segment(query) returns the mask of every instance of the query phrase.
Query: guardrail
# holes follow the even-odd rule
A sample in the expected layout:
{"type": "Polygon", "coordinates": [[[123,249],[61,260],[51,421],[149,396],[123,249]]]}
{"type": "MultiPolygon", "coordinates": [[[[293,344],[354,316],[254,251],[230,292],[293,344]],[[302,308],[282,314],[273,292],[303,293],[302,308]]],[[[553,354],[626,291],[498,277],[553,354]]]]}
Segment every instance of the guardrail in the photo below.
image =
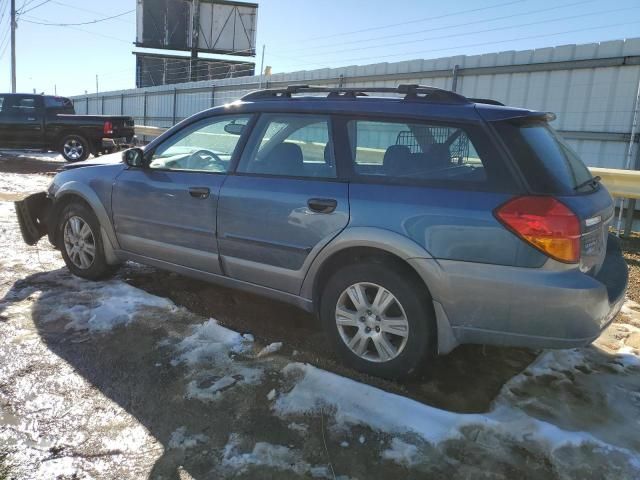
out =
{"type": "Polygon", "coordinates": [[[591,167],[589,169],[593,175],[600,176],[603,184],[607,187],[612,196],[622,198],[640,199],[640,171],[591,167]]]}
{"type": "Polygon", "coordinates": [[[135,134],[139,136],[143,136],[156,137],[160,135],[165,132],[169,128],[158,127],[139,125],[135,125],[134,130],[135,128],[135,134]]]}

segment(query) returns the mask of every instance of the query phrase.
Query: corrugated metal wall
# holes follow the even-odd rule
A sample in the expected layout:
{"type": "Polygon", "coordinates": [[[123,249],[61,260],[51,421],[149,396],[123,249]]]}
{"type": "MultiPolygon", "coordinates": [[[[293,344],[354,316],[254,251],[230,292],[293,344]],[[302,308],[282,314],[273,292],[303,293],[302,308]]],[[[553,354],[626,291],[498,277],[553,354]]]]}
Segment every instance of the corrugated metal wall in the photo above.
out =
{"type": "MultiPolygon", "coordinates": [[[[276,74],[265,79],[262,85],[272,87],[295,83],[356,87],[361,86],[394,86],[400,83],[417,83],[455,90],[469,97],[492,98],[509,105],[553,112],[558,116],[553,125],[560,130],[589,166],[624,168],[640,74],[640,38],[624,40],[521,51],[512,51],[471,56],[459,56],[427,60],[418,60],[276,74]]],[[[77,112],[95,114],[123,114],[133,116],[137,124],[167,127],[201,110],[233,101],[259,86],[259,76],[136,89],[73,97],[77,112]]]]}

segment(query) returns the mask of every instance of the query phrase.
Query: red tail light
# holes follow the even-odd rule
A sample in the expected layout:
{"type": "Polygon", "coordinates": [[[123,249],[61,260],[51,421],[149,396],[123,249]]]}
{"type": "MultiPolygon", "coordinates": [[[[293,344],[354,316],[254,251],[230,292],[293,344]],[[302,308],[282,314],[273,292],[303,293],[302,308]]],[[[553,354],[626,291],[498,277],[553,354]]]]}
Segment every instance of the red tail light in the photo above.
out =
{"type": "Polygon", "coordinates": [[[522,239],[549,256],[564,263],[578,263],[580,256],[580,222],[578,217],[565,205],[553,197],[533,196],[523,196],[514,198],[498,208],[494,213],[498,220],[522,239]]]}
{"type": "Polygon", "coordinates": [[[103,132],[105,135],[109,135],[113,134],[113,125],[111,121],[105,121],[104,123],[103,132]]]}

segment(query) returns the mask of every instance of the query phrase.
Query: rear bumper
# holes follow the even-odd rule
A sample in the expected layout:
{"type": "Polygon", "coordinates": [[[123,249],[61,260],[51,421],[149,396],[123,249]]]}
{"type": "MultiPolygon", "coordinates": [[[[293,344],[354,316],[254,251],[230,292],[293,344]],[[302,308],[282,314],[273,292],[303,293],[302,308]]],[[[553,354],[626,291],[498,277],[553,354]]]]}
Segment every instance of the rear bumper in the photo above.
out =
{"type": "Polygon", "coordinates": [[[440,285],[430,289],[434,300],[442,305],[456,343],[469,343],[488,344],[534,348],[570,348],[584,346],[594,341],[611,322],[620,310],[624,302],[628,279],[628,269],[616,238],[610,237],[606,256],[600,272],[594,277],[584,274],[577,269],[555,270],[520,268],[449,261],[439,261],[441,268],[440,285]]]}
{"type": "Polygon", "coordinates": [[[135,135],[129,135],[131,136],[112,138],[102,138],[102,148],[105,149],[114,150],[128,148],[136,144],[136,139],[135,135]]]}

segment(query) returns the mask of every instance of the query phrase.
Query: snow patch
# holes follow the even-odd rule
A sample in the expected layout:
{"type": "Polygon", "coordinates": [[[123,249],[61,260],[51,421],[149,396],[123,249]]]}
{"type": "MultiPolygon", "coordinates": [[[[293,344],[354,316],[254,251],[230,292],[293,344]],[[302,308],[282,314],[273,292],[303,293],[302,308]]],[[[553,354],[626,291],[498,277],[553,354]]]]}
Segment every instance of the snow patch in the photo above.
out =
{"type": "Polygon", "coordinates": [[[381,455],[383,459],[390,460],[408,468],[418,463],[418,449],[415,445],[407,443],[396,437],[394,437],[391,442],[391,447],[383,451],[381,455]]]}
{"type": "Polygon", "coordinates": [[[333,478],[330,474],[329,469],[324,466],[313,466],[303,460],[300,452],[283,445],[276,445],[265,442],[256,442],[251,452],[240,453],[241,437],[235,433],[230,436],[228,443],[223,450],[222,467],[233,470],[235,475],[246,472],[252,466],[268,467],[282,471],[292,471],[297,474],[301,475],[308,473],[314,478],[333,478]]]}
{"type": "Polygon", "coordinates": [[[65,328],[73,330],[87,330],[91,332],[107,332],[120,325],[127,325],[145,310],[151,308],[160,310],[157,316],[160,320],[164,314],[174,312],[177,307],[169,300],[152,295],[122,282],[114,281],[103,283],[89,291],[90,297],[80,299],[82,303],[72,304],[61,303],[60,292],[42,294],[39,301],[40,307],[45,308],[49,305],[53,311],[42,318],[46,323],[63,317],[70,319],[65,328]]]}
{"type": "Polygon", "coordinates": [[[280,350],[282,348],[283,344],[282,342],[274,342],[261,349],[257,356],[259,358],[263,357],[276,352],[280,350]]]}
{"type": "Polygon", "coordinates": [[[249,352],[251,342],[247,337],[220,325],[214,318],[192,328],[191,334],[174,346],[179,355],[171,361],[171,365],[175,366],[183,364],[191,369],[190,375],[192,379],[187,386],[186,397],[205,401],[213,401],[219,399],[223,392],[233,387],[244,384],[254,384],[260,381],[264,372],[262,368],[249,366],[233,358],[236,355],[249,352]]]}
{"type": "Polygon", "coordinates": [[[209,439],[206,435],[200,434],[191,435],[187,435],[187,430],[185,426],[180,427],[172,433],[169,441],[168,446],[171,449],[187,449],[192,448],[200,444],[206,443],[209,439]]]}
{"type": "Polygon", "coordinates": [[[192,334],[184,339],[176,346],[176,350],[181,354],[171,362],[173,366],[183,363],[189,366],[194,366],[200,363],[207,362],[214,362],[222,360],[228,360],[230,352],[239,353],[245,351],[248,340],[238,333],[220,325],[216,320],[212,318],[200,325],[193,327],[192,334]]]}
{"type": "MultiPolygon", "coordinates": [[[[468,426],[478,426],[518,442],[535,440],[550,453],[562,447],[569,446],[576,447],[588,444],[605,449],[618,451],[632,459],[636,455],[626,449],[617,447],[601,441],[588,432],[564,430],[552,424],[532,417],[509,403],[507,398],[501,395],[496,402],[493,410],[487,414],[459,414],[438,409],[319,369],[308,364],[292,363],[283,368],[284,375],[295,380],[295,386],[287,393],[282,393],[272,407],[276,414],[282,417],[293,415],[305,415],[326,409],[332,411],[334,420],[337,426],[361,425],[389,433],[402,434],[412,433],[418,435],[428,442],[436,444],[448,439],[461,438],[461,428],[468,426]]],[[[560,359],[566,365],[579,365],[583,358],[578,352],[566,353],[550,352],[543,355],[539,363],[532,366],[533,370],[541,373],[555,370],[550,358],[560,359]]]]}

